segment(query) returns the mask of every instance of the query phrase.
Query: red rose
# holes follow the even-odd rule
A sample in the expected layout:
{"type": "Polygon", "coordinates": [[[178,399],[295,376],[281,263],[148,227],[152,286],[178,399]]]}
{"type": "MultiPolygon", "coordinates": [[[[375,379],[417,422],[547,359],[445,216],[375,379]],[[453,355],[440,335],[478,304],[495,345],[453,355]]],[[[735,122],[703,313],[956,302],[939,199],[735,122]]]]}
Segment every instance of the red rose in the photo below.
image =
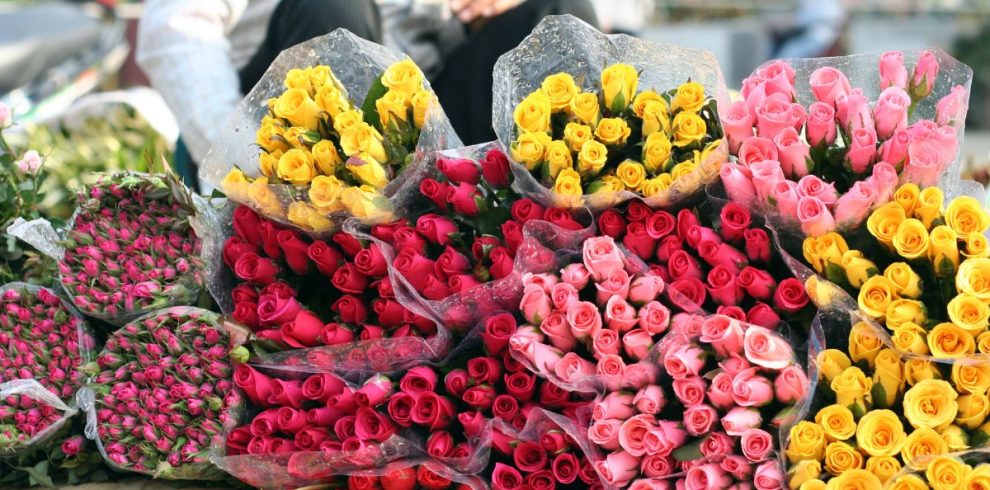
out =
{"type": "Polygon", "coordinates": [[[417,480],[419,484],[427,490],[445,490],[451,486],[451,480],[438,474],[425,465],[420,465],[417,471],[417,480]]]}
{"type": "Polygon", "coordinates": [[[431,392],[435,390],[438,381],[436,372],[432,368],[424,366],[419,366],[410,369],[400,380],[399,385],[399,389],[410,394],[416,394],[424,392],[431,392]]]}
{"type": "Polygon", "coordinates": [[[306,426],[306,412],[289,406],[284,406],[276,410],[275,425],[277,431],[285,433],[294,434],[306,426]]]}
{"type": "Polygon", "coordinates": [[[521,490],[523,487],[523,478],[518,470],[510,466],[500,463],[496,463],[494,469],[492,476],[492,486],[493,490],[521,490]]]}
{"type": "Polygon", "coordinates": [[[357,410],[355,425],[355,435],[360,439],[364,441],[372,440],[380,442],[384,441],[394,433],[395,429],[389,421],[374,409],[369,407],[362,407],[357,410]]]}
{"type": "MultiPolygon", "coordinates": [[[[355,437],[356,433],[356,422],[357,418],[356,415],[346,415],[337,420],[334,424],[334,431],[339,439],[346,439],[355,437]]],[[[352,412],[357,410],[347,410],[352,412]]]]}
{"type": "Polygon", "coordinates": [[[375,299],[372,303],[372,308],[378,319],[378,323],[383,326],[389,328],[393,328],[397,327],[403,323],[403,318],[406,308],[396,301],[392,300],[375,299]]]}
{"type": "Polygon", "coordinates": [[[325,404],[331,396],[338,395],[344,390],[345,382],[336,376],[325,373],[310,375],[303,383],[301,389],[302,394],[305,398],[325,404]]]}
{"type": "Polygon", "coordinates": [[[533,472],[527,475],[524,482],[527,487],[532,490],[555,490],[557,483],[554,474],[549,470],[546,469],[533,472]]]}
{"type": "Polygon", "coordinates": [[[581,467],[578,473],[578,476],[581,481],[588,485],[595,485],[593,484],[601,485],[601,482],[593,465],[586,459],[581,459],[581,467]]]}
{"type": "Polygon", "coordinates": [[[340,298],[332,305],[331,310],[337,313],[341,321],[350,325],[359,325],[364,323],[367,318],[367,309],[363,302],[358,298],[350,295],[345,295],[340,298]]]}
{"type": "MultiPolygon", "coordinates": [[[[389,337],[392,338],[417,337],[417,332],[413,329],[411,325],[405,324],[395,329],[390,332],[389,337]]],[[[402,355],[398,356],[402,358],[402,355]]]]}
{"type": "Polygon", "coordinates": [[[447,200],[457,214],[469,217],[476,216],[479,212],[479,207],[478,200],[481,196],[480,192],[476,186],[466,183],[462,183],[456,186],[452,186],[448,191],[447,200]]]}
{"type": "Polygon", "coordinates": [[[253,286],[247,283],[241,283],[234,287],[231,293],[231,297],[235,303],[248,302],[257,302],[259,295],[257,289],[253,286]]]}
{"type": "Polygon", "coordinates": [[[450,287],[433,272],[428,272],[422,279],[422,283],[418,289],[421,295],[428,300],[435,301],[441,300],[451,295],[450,287]]]}
{"type": "Polygon", "coordinates": [[[762,326],[767,328],[774,329],[778,326],[781,320],[779,315],[775,312],[773,308],[767,304],[762,302],[757,302],[747,313],[745,321],[752,324],[762,326]]]}
{"type": "Polygon", "coordinates": [[[528,402],[533,398],[536,382],[536,376],[526,372],[514,372],[516,373],[506,374],[504,379],[507,393],[513,396],[521,402],[528,402]]]}
{"type": "Polygon", "coordinates": [[[524,224],[531,220],[538,219],[542,219],[545,211],[545,208],[531,199],[527,198],[522,198],[513,203],[510,210],[513,219],[521,224],[524,224]]]}
{"type": "Polygon", "coordinates": [[[412,415],[416,401],[416,397],[409,393],[403,391],[394,393],[389,397],[387,404],[387,412],[390,418],[397,424],[403,427],[412,427],[412,415]]]}
{"type": "Polygon", "coordinates": [[[436,458],[443,458],[448,457],[453,450],[455,445],[453,437],[451,433],[446,431],[438,431],[430,434],[426,441],[426,448],[427,454],[436,458]]]}
{"type": "Polygon", "coordinates": [[[403,322],[411,324],[417,328],[417,330],[426,335],[433,335],[436,331],[436,324],[431,320],[415,313],[407,310],[404,314],[403,322]]]}
{"type": "Polygon", "coordinates": [[[492,404],[492,415],[502,419],[503,421],[510,422],[514,419],[519,409],[518,401],[510,395],[506,394],[502,394],[495,397],[492,404]]]}
{"type": "Polygon", "coordinates": [[[653,212],[651,208],[643,202],[639,200],[632,200],[627,206],[625,215],[628,221],[646,221],[653,212]]]}
{"type": "Polygon", "coordinates": [[[345,232],[336,232],[331,238],[332,241],[339,246],[342,251],[349,257],[352,258],[363,248],[359,240],[355,237],[345,232]]]}
{"type": "Polygon", "coordinates": [[[458,420],[464,429],[464,434],[469,438],[474,438],[480,436],[484,431],[486,427],[487,421],[483,414],[478,411],[469,411],[458,414],[458,420]]]}
{"type": "Polygon", "coordinates": [[[416,222],[416,230],[432,244],[447,245],[451,240],[451,235],[459,232],[457,225],[450,219],[431,213],[420,216],[416,222]]]}
{"type": "Polygon", "coordinates": [[[700,280],[703,276],[701,266],[695,258],[689,253],[681,249],[679,249],[672,252],[667,263],[667,269],[670,275],[674,280],[683,279],[693,279],[700,280]]]}
{"type": "Polygon", "coordinates": [[[502,363],[505,370],[508,373],[528,372],[527,368],[522,363],[517,360],[512,356],[510,351],[507,350],[502,353],[502,363]]]}
{"type": "Polygon", "coordinates": [[[262,221],[258,226],[261,245],[266,255],[272,259],[277,260],[282,258],[282,251],[277,238],[278,234],[282,229],[273,223],[268,221],[262,221]]]}
{"type": "Polygon", "coordinates": [[[260,296],[273,296],[277,298],[284,299],[295,297],[298,293],[289,284],[283,281],[279,280],[265,286],[260,292],[260,296]]]}
{"type": "Polygon", "coordinates": [[[480,178],[480,174],[478,166],[471,159],[439,157],[437,158],[436,167],[442,173],[453,183],[457,184],[462,183],[467,183],[471,185],[477,185],[480,178]]]}
{"type": "Polygon", "coordinates": [[[723,265],[734,270],[738,270],[743,268],[748,265],[748,260],[745,255],[733,246],[723,242],[718,243],[706,240],[700,243],[698,247],[698,254],[700,258],[712,266],[723,265]]]}
{"type": "Polygon", "coordinates": [[[308,271],[309,267],[308,252],[309,245],[301,239],[297,232],[290,230],[280,230],[277,235],[278,242],[283,252],[283,256],[290,269],[298,275],[305,275],[308,271]]]}
{"type": "Polygon", "coordinates": [[[488,256],[492,263],[489,267],[489,272],[494,280],[501,279],[510,276],[513,270],[514,260],[510,252],[504,247],[494,247],[488,256]]]}
{"type": "Polygon", "coordinates": [[[792,277],[784,280],[779,283],[774,295],[773,302],[775,307],[784,312],[792,314],[796,313],[806,306],[809,300],[802,283],[797,279],[792,277]]]}
{"type": "Polygon", "coordinates": [[[666,266],[661,265],[653,263],[655,264],[650,264],[650,273],[655,276],[659,277],[666,283],[670,282],[672,279],[670,275],[666,266]]]}
{"type": "Polygon", "coordinates": [[[617,240],[620,239],[625,232],[626,228],[626,224],[625,220],[617,210],[613,209],[608,209],[601,213],[598,219],[598,226],[600,231],[605,235],[610,236],[617,240]]]}
{"type": "Polygon", "coordinates": [[[734,271],[723,265],[718,265],[711,269],[707,276],[707,286],[711,297],[716,304],[729,306],[738,305],[742,299],[744,290],[739,284],[734,271]]]}
{"type": "Polygon", "coordinates": [[[448,427],[453,419],[455,410],[452,401],[433,392],[425,392],[416,397],[415,402],[411,416],[412,421],[417,424],[422,425],[431,430],[438,430],[448,427]]]}
{"type": "Polygon", "coordinates": [[[376,243],[371,243],[368,247],[357,253],[354,259],[354,265],[358,271],[366,276],[376,278],[381,278],[387,276],[387,262],[381,251],[380,246],[376,243]]]}
{"type": "Polygon", "coordinates": [[[741,307],[733,305],[729,306],[723,305],[717,307],[716,314],[728,316],[729,317],[743,322],[747,322],[747,316],[745,311],[741,307]]]}
{"type": "Polygon", "coordinates": [[[746,290],[748,295],[758,300],[767,300],[772,296],[776,283],[772,275],[766,271],[747,266],[740,271],[738,281],[739,285],[746,290]]]}
{"type": "Polygon", "coordinates": [[[655,211],[646,221],[647,234],[654,239],[661,239],[671,234],[676,224],[676,220],[673,215],[665,211],[655,211]]]}
{"type": "Polygon", "coordinates": [[[474,386],[465,391],[461,398],[466,403],[473,409],[482,411],[486,411],[490,409],[495,396],[495,391],[493,387],[488,385],[481,385],[479,386],[474,386]]]}
{"type": "Polygon", "coordinates": [[[344,325],[336,323],[327,323],[324,327],[320,334],[320,342],[325,345],[338,345],[351,342],[355,339],[354,331],[344,325]]]}
{"type": "Polygon", "coordinates": [[[315,263],[318,270],[323,276],[330,278],[343,263],[345,263],[345,258],[342,252],[338,249],[322,241],[317,240],[311,243],[307,250],[307,256],[315,263]]]}
{"type": "Polygon", "coordinates": [[[361,333],[359,335],[359,339],[364,341],[371,340],[379,339],[384,337],[385,331],[383,327],[374,325],[364,324],[362,327],[361,333]]]}
{"type": "Polygon", "coordinates": [[[561,453],[556,456],[551,464],[551,470],[554,478],[562,484],[566,485],[572,483],[577,479],[580,466],[578,458],[573,453],[561,453]]]}
{"type": "Polygon", "coordinates": [[[395,295],[391,280],[388,276],[382,278],[372,285],[376,287],[379,297],[383,299],[394,299],[395,295]]]}
{"type": "Polygon", "coordinates": [[[357,294],[363,293],[367,287],[368,283],[368,277],[358,271],[356,266],[352,263],[346,263],[334,273],[331,281],[334,286],[339,290],[346,293],[357,294]]]}
{"type": "Polygon", "coordinates": [[[380,478],[380,483],[383,490],[414,490],[416,487],[416,469],[406,466],[404,468],[403,463],[398,462],[388,464],[385,468],[383,474],[380,478]]]}
{"type": "Polygon", "coordinates": [[[268,436],[256,436],[251,439],[246,448],[247,454],[255,455],[270,454],[272,444],[275,438],[268,436]]]}
{"type": "Polygon", "coordinates": [[[259,300],[258,309],[258,316],[260,324],[264,326],[279,326],[286,322],[292,321],[302,308],[294,298],[279,298],[272,295],[262,295],[259,300]]]}
{"type": "Polygon", "coordinates": [[[370,232],[372,236],[386,243],[391,243],[393,239],[395,231],[401,226],[403,226],[403,221],[391,222],[393,223],[372,225],[370,232]]]}
{"type": "Polygon", "coordinates": [[[569,438],[564,432],[558,429],[544,429],[539,438],[540,446],[550,455],[556,455],[568,449],[570,445],[569,438]]]}
{"type": "Polygon", "coordinates": [[[372,490],[378,488],[378,477],[374,476],[358,475],[348,475],[348,490],[372,490]]]}
{"type": "Polygon", "coordinates": [[[515,332],[517,324],[513,315],[509,313],[502,313],[488,317],[485,321],[482,337],[486,352],[490,355],[494,356],[498,356],[505,350],[508,345],[509,339],[515,332]]]}
{"type": "Polygon", "coordinates": [[[229,237],[224,245],[222,253],[222,258],[224,262],[229,268],[233,269],[238,259],[242,255],[246,253],[252,253],[256,254],[261,251],[258,246],[244,242],[237,236],[229,237]]]}
{"type": "Polygon", "coordinates": [[[420,184],[420,193],[432,201],[440,211],[447,211],[448,206],[447,199],[451,186],[445,182],[439,182],[431,178],[425,178],[420,184]]]}
{"type": "Polygon", "coordinates": [[[723,241],[720,235],[714,229],[700,225],[698,226],[693,226],[689,229],[687,231],[683,239],[690,248],[699,249],[704,241],[710,242],[713,244],[721,244],[723,241]]]}
{"type": "Polygon", "coordinates": [[[744,207],[734,202],[731,202],[721,209],[720,216],[721,227],[720,232],[725,241],[736,242],[743,239],[744,232],[748,229],[752,222],[750,212],[744,207]]]}
{"type": "Polygon", "coordinates": [[[467,363],[467,371],[473,384],[495,384],[501,377],[502,373],[501,366],[501,362],[492,357],[478,357],[470,359],[467,363]]]}
{"type": "Polygon", "coordinates": [[[289,345],[296,348],[302,348],[315,346],[320,344],[320,336],[324,326],[323,321],[313,313],[307,310],[303,310],[296,315],[293,321],[282,324],[281,331],[284,341],[289,345]]]}
{"type": "Polygon", "coordinates": [[[260,284],[267,284],[273,282],[279,271],[278,267],[272,260],[261,257],[254,253],[244,253],[238,259],[234,267],[234,272],[237,277],[243,280],[260,284]]]}
{"type": "Polygon", "coordinates": [[[233,228],[237,236],[246,243],[257,245],[261,245],[261,237],[259,234],[259,225],[263,220],[250,208],[243,205],[238,205],[233,212],[233,228]]]}
{"type": "Polygon", "coordinates": [[[512,220],[508,220],[501,225],[501,229],[506,248],[507,247],[514,255],[524,238],[522,227],[519,222],[512,220]]]}
{"type": "Polygon", "coordinates": [[[280,408],[273,408],[263,411],[255,416],[250,425],[251,433],[257,437],[264,437],[269,436],[278,430],[277,423],[277,419],[280,408]]]}
{"type": "Polygon", "coordinates": [[[428,274],[433,275],[435,265],[433,261],[425,257],[415,250],[411,248],[403,248],[394,260],[393,264],[397,271],[405,277],[415,289],[422,290],[428,274]]]}
{"type": "Polygon", "coordinates": [[[560,228],[570,231],[576,231],[581,230],[586,227],[575,220],[573,216],[569,210],[557,208],[547,208],[544,213],[543,219],[560,228]]]}
{"type": "Polygon", "coordinates": [[[675,280],[669,286],[667,290],[668,296],[672,304],[683,311],[689,313],[694,313],[700,310],[706,299],[707,294],[705,286],[700,280],[692,277],[688,277],[675,280]]]}
{"type": "Polygon", "coordinates": [[[482,235],[484,236],[477,237],[473,243],[471,248],[472,254],[476,261],[481,261],[488,257],[492,249],[502,245],[498,238],[488,235],[482,235]]]}
{"type": "Polygon", "coordinates": [[[242,426],[232,430],[227,437],[226,441],[227,455],[238,455],[246,453],[248,444],[254,436],[250,433],[250,428],[246,426],[242,426]]]}
{"type": "Polygon", "coordinates": [[[454,369],[447,374],[444,379],[445,387],[447,392],[456,397],[461,397],[470,384],[469,375],[464,369],[454,369]]]}
{"type": "Polygon", "coordinates": [[[268,400],[273,382],[269,377],[259,372],[253,368],[245,364],[237,364],[234,370],[234,382],[249,398],[252,402],[262,406],[268,406],[268,400]]]}
{"type": "Polygon", "coordinates": [[[292,381],[279,379],[275,378],[273,382],[272,388],[269,399],[273,405],[286,407],[299,408],[304,400],[301,388],[301,382],[293,380],[292,381]]]}
{"type": "Polygon", "coordinates": [[[683,249],[683,244],[680,238],[675,235],[668,235],[661,239],[660,240],[655,255],[657,260],[665,264],[669,261],[671,256],[675,251],[683,249]]]}
{"type": "Polygon", "coordinates": [[[402,226],[396,230],[393,236],[393,244],[396,250],[410,249],[420,254],[425,254],[428,242],[419,232],[417,229],[409,226],[402,226]]]}
{"type": "Polygon", "coordinates": [[[442,254],[437,259],[435,267],[435,272],[438,277],[445,277],[447,278],[466,273],[470,271],[471,265],[468,258],[457,252],[458,251],[448,245],[442,254]]]}
{"type": "Polygon", "coordinates": [[[769,264],[770,260],[770,240],[766,231],[761,228],[751,228],[744,232],[745,245],[746,255],[751,261],[763,264],[769,264]]]}
{"type": "Polygon", "coordinates": [[[517,441],[515,437],[511,437],[504,433],[502,429],[496,426],[491,432],[491,438],[492,448],[500,454],[507,456],[511,456],[515,445],[517,441]]]}
{"type": "Polygon", "coordinates": [[[676,233],[682,240],[686,240],[687,236],[689,230],[696,226],[700,226],[699,220],[692,210],[686,208],[679,211],[677,215],[676,233]]]}
{"type": "Polygon", "coordinates": [[[499,148],[491,148],[480,162],[483,176],[486,181],[494,188],[503,188],[508,187],[510,180],[510,165],[507,157],[499,148]]]}
{"type": "Polygon", "coordinates": [[[244,325],[253,330],[257,329],[259,326],[259,320],[257,314],[257,304],[252,302],[243,301],[235,303],[235,308],[232,316],[234,320],[244,325]]]}
{"type": "Polygon", "coordinates": [[[647,260],[653,256],[657,241],[648,234],[646,227],[642,222],[633,221],[628,223],[623,241],[624,246],[643,260],[647,260]]]}
{"type": "Polygon", "coordinates": [[[264,341],[270,341],[280,345],[284,345],[280,330],[276,329],[271,329],[269,330],[264,330],[256,331],[255,334],[258,339],[264,341]]]}

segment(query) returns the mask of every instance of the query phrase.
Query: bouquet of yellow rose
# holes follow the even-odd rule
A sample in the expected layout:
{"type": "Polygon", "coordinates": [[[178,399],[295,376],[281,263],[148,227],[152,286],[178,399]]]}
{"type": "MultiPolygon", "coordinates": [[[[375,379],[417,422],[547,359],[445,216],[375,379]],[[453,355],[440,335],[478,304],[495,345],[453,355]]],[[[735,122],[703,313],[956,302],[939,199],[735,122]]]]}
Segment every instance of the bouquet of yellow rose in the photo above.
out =
{"type": "Polygon", "coordinates": [[[519,191],[548,205],[605,209],[632,198],[640,198],[653,207],[668,205],[701,189],[705,184],[718,178],[718,171],[728,155],[717,110],[725,96],[725,88],[711,53],[668,46],[661,47],[624,36],[605,36],[576,19],[568,17],[548,17],[518,47],[501,58],[496,67],[494,119],[495,130],[514,163],[513,170],[519,191]]]}
{"type": "Polygon", "coordinates": [[[942,191],[937,186],[920,190],[915,184],[905,184],[896,191],[893,201],[874,210],[867,220],[866,232],[844,236],[836,233],[806,238],[803,243],[803,257],[818,273],[852,294],[863,314],[886,327],[896,348],[902,352],[939,358],[959,358],[978,352],[990,354],[990,249],[984,234],[990,226],[990,216],[977,199],[966,196],[955,198],[944,207],[942,191]]]}
{"type": "MultiPolygon", "coordinates": [[[[990,453],[983,451],[968,451],[948,455],[944,455],[931,458],[922,470],[910,471],[905,471],[893,479],[887,488],[891,490],[962,490],[990,488],[990,453]]],[[[882,488],[877,485],[871,488],[882,488]]]]}

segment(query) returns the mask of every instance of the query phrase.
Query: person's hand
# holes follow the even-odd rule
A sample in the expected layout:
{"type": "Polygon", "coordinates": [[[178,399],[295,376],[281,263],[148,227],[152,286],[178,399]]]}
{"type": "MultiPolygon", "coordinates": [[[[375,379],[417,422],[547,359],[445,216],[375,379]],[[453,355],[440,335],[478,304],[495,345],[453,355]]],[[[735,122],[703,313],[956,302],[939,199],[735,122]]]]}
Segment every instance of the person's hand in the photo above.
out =
{"type": "Polygon", "coordinates": [[[485,19],[497,16],[517,6],[523,0],[449,0],[449,4],[451,9],[461,22],[467,24],[479,19],[485,19]]]}

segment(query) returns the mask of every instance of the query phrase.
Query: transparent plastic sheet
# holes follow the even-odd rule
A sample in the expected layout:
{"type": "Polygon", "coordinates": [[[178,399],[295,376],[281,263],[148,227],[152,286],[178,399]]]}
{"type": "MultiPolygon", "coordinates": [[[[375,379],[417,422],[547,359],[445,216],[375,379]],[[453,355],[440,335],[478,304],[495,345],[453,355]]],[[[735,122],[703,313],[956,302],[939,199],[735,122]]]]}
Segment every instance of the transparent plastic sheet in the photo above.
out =
{"type": "MultiPolygon", "coordinates": [[[[586,90],[598,86],[602,69],[612,64],[621,62],[634,66],[639,74],[639,87],[662,92],[676,88],[689,79],[702,85],[715,100],[720,111],[729,105],[728,91],[715,56],[707,51],[653,43],[622,34],[606,35],[573,16],[546,16],[529,36],[517,47],[500,57],[494,69],[493,102],[493,126],[500,142],[506,150],[515,137],[514,107],[529,94],[539,87],[545,77],[560,72],[572,74],[579,87],[586,90]]],[[[717,180],[722,165],[728,158],[728,145],[723,141],[698,168],[674,181],[669,189],[644,200],[653,208],[675,206],[702,190],[705,184],[717,180]]],[[[514,187],[525,196],[533,198],[545,205],[573,205],[573,200],[559,196],[543,185],[521,164],[513,162],[514,187]]],[[[585,196],[581,205],[597,211],[613,207],[638,195],[624,190],[618,193],[598,193],[585,196]]]]}
{"type": "MultiPolygon", "coordinates": [[[[990,464],[990,450],[982,449],[952,452],[941,456],[946,458],[950,458],[972,467],[972,469],[990,464]]],[[[927,469],[923,469],[901,468],[903,469],[890,480],[891,483],[900,480],[911,480],[912,483],[925,485],[919,488],[936,488],[928,478],[927,469]]],[[[979,482],[985,482],[987,473],[985,468],[980,472],[983,476],[979,478],[979,482]]],[[[960,475],[956,472],[955,476],[962,476],[963,481],[972,474],[971,471],[960,475]]],[[[964,482],[959,488],[973,488],[965,486],[964,482]]],[[[931,465],[932,457],[929,461],[929,467],[931,465]]],[[[943,484],[940,482],[934,485],[938,485],[943,484]]]]}
{"type": "MultiPolygon", "coordinates": [[[[199,177],[217,188],[222,188],[223,179],[235,165],[251,178],[261,176],[256,133],[268,109],[268,100],[282,93],[285,76],[291,69],[326,64],[342,84],[354,105],[358,108],[384,71],[392,64],[407,57],[378,44],[362,39],[345,29],[338,29],[328,34],[307,41],[281,52],[256,85],[239,104],[228,120],[221,139],[211,149],[200,168],[199,177]]],[[[406,165],[398,176],[390,181],[381,192],[382,198],[365,203],[373,208],[362,220],[367,223],[380,223],[390,221],[402,215],[406,202],[399,197],[415,192],[423,172],[428,170],[423,158],[429,152],[462,146],[441,106],[435,100],[428,108],[412,162],[406,165]]],[[[331,225],[324,229],[307,229],[289,221],[289,205],[296,202],[309,203],[308,186],[280,185],[265,186],[275,197],[278,207],[267,212],[249,199],[232,199],[250,206],[264,216],[286,225],[300,229],[316,236],[326,236],[337,230],[349,216],[342,212],[329,214],[331,225]]],[[[428,81],[424,81],[424,87],[432,92],[428,81]]]]}
{"type": "Polygon", "coordinates": [[[233,236],[233,227],[229,225],[233,220],[233,214],[236,204],[226,199],[220,198],[208,200],[197,196],[197,202],[202,201],[202,205],[197,207],[210,211],[196,215],[191,221],[191,225],[203,242],[200,256],[203,260],[205,268],[204,275],[207,289],[223,314],[229,315],[234,311],[234,305],[230,293],[236,285],[236,278],[230,269],[225,266],[223,259],[223,247],[229,237],[233,236]]]}
{"type": "MultiPolygon", "coordinates": [[[[59,419],[10,451],[0,450],[0,458],[15,456],[55,442],[63,427],[74,417],[78,410],[74,395],[66,401],[34,379],[13,379],[0,383],[0,407],[6,405],[5,399],[10,396],[26,396],[36,403],[49,406],[61,413],[59,419]]],[[[75,370],[81,370],[85,364],[93,359],[96,341],[91,330],[81,315],[64,299],[59,297],[63,309],[79,322],[76,330],[77,341],[79,345],[79,363],[75,370]]],[[[15,282],[0,286],[0,295],[7,291],[13,290],[18,292],[35,295],[44,288],[31,284],[15,282]]],[[[72,380],[67,380],[66,384],[74,384],[72,380]]],[[[81,383],[76,389],[82,388],[81,383]]],[[[71,372],[65,375],[71,377],[71,372]]]]}

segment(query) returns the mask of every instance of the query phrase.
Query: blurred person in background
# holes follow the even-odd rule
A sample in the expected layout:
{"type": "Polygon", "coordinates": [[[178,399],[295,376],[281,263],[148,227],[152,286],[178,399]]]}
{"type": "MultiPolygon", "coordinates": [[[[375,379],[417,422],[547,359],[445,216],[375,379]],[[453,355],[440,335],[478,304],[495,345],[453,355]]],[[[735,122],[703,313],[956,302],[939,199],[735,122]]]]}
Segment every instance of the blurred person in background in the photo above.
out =
{"type": "Polygon", "coordinates": [[[160,91],[178,120],[181,134],[173,164],[189,185],[200,188],[196,175],[196,162],[201,162],[223,131],[229,116],[243,96],[252,89],[281,50],[344,27],[358,36],[408,54],[427,75],[455,129],[467,145],[494,139],[491,123],[492,70],[499,56],[519,44],[545,15],[570,14],[596,25],[595,12],[587,0],[146,0],[139,28],[136,60],[148,76],[154,88],[160,91]]]}
{"type": "Polygon", "coordinates": [[[795,10],[786,17],[772,22],[770,27],[773,44],[773,49],[770,58],[802,58],[839,55],[834,51],[846,24],[845,10],[840,0],[797,0],[795,10]]]}
{"type": "Polygon", "coordinates": [[[624,34],[636,36],[646,27],[654,11],[655,5],[653,0],[591,0],[601,31],[608,34],[624,34]]]}

